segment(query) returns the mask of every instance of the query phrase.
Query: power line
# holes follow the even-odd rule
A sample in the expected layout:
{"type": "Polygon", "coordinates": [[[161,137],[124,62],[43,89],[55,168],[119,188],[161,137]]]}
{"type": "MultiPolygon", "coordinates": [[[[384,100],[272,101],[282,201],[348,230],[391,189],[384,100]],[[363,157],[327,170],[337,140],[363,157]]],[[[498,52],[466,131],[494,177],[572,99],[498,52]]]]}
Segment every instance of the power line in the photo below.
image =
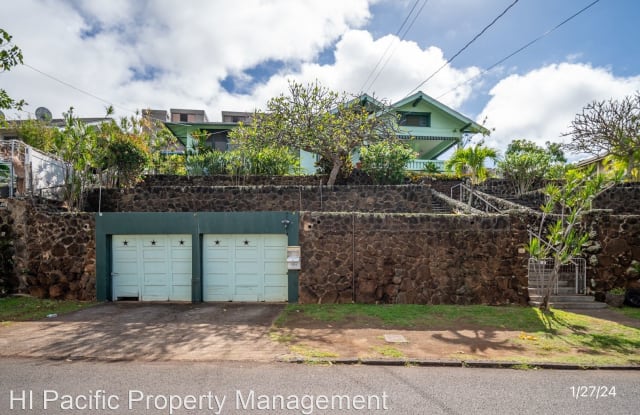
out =
{"type": "Polygon", "coordinates": [[[136,113],[135,111],[116,105],[96,95],[86,91],[71,84],[45,72],[30,65],[25,62],[23,65],[53,80],[84,94],[100,101],[108,105],[119,108],[128,112],[136,113]]]}
{"type": "Polygon", "coordinates": [[[434,72],[430,75],[416,87],[407,94],[406,96],[410,95],[416,91],[430,80],[436,75],[444,68],[447,66],[457,57],[473,43],[481,36],[501,18],[520,0],[515,0],[508,6],[486,26],[478,33],[449,59],[434,72]]]}
{"type": "Polygon", "coordinates": [[[451,89],[437,97],[436,99],[439,99],[455,90],[461,86],[466,84],[487,73],[494,68],[527,48],[555,31],[599,2],[601,0],[595,0],[558,24],[541,35],[527,43],[508,55],[493,64],[478,74],[460,83],[451,89]]]}
{"type": "MultiPolygon", "coordinates": [[[[390,43],[385,51],[381,57],[379,62],[384,58],[388,49],[394,44],[394,49],[391,53],[386,59],[380,68],[378,72],[374,78],[366,89],[363,88],[363,91],[372,88],[378,78],[381,74],[391,58],[395,52],[395,47],[397,47],[397,43],[395,42],[390,43]]],[[[428,2],[428,0],[424,0],[420,8],[414,16],[411,22],[404,32],[400,38],[400,42],[402,42],[417,19],[428,2]]],[[[401,30],[404,24],[409,18],[411,13],[415,8],[419,0],[417,0],[412,9],[396,34],[396,37],[401,30]]],[[[371,73],[369,77],[375,72],[375,68],[371,73]]]]}
{"type": "MultiPolygon", "coordinates": [[[[373,69],[372,69],[364,82],[361,87],[360,90],[364,91],[364,89],[371,77],[376,71],[380,65],[391,47],[395,42],[392,40],[387,46],[387,47],[383,53],[380,57],[373,69]]],[[[416,0],[413,5],[411,9],[406,16],[398,29],[395,34],[396,38],[399,35],[406,23],[415,9],[420,0],[416,0]]]]}

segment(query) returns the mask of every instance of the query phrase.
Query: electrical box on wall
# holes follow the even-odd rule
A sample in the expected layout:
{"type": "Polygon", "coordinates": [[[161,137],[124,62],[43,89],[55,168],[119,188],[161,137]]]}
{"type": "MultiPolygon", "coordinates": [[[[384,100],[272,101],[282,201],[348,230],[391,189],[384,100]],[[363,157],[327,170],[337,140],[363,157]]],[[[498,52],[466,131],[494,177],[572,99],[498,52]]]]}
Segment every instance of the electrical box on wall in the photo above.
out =
{"type": "Polygon", "coordinates": [[[301,270],[301,251],[300,246],[287,246],[287,270],[301,270]]]}

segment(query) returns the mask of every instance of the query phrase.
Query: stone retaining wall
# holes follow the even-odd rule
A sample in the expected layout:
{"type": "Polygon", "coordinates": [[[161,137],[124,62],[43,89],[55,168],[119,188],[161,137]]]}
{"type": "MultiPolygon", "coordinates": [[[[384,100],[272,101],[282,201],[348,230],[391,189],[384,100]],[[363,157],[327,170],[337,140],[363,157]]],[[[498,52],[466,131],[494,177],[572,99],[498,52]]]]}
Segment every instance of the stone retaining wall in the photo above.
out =
{"type": "Polygon", "coordinates": [[[152,187],[163,186],[191,186],[200,187],[223,186],[315,186],[326,183],[327,176],[319,175],[295,176],[233,176],[225,175],[203,176],[154,175],[150,175],[145,177],[140,186],[152,187]]]}
{"type": "Polygon", "coordinates": [[[302,214],[300,237],[303,255],[300,276],[300,301],[308,303],[358,302],[363,303],[470,304],[525,304],[527,299],[526,280],[527,255],[521,249],[526,238],[526,222],[514,216],[500,215],[450,215],[444,216],[430,215],[311,213],[302,214]]]}
{"type": "MultiPolygon", "coordinates": [[[[169,212],[214,211],[232,212],[245,211],[303,211],[362,212],[415,212],[428,213],[433,211],[433,200],[431,190],[428,186],[418,185],[398,186],[259,186],[255,187],[213,186],[209,187],[189,186],[140,186],[132,189],[120,190],[114,189],[102,190],[100,208],[104,212],[169,212]]],[[[99,193],[94,191],[87,198],[87,211],[98,211],[98,201],[99,193]]]]}
{"type": "Polygon", "coordinates": [[[635,182],[633,183],[626,183],[618,185],[612,188],[600,195],[594,200],[593,205],[594,209],[610,209],[617,214],[640,214],[640,183],[635,182]]]}
{"type": "MultiPolygon", "coordinates": [[[[284,187],[170,187],[144,186],[128,191],[103,191],[103,210],[128,211],[187,211],[300,210],[300,200],[305,213],[301,216],[300,239],[303,254],[300,287],[300,302],[379,302],[384,303],[457,304],[485,303],[489,304],[526,303],[526,254],[521,250],[528,240],[526,224],[536,226],[538,221],[533,210],[512,210],[508,214],[438,215],[429,213],[434,195],[429,186],[411,185],[405,186],[284,187]]],[[[7,200],[7,208],[0,211],[0,267],[4,286],[42,297],[90,299],[95,298],[95,223],[93,213],[70,214],[58,212],[53,208],[26,200],[7,200]]],[[[628,271],[634,260],[640,261],[640,215],[616,215],[609,211],[595,211],[584,217],[592,239],[587,247],[588,278],[594,280],[593,290],[600,292],[629,284],[638,277],[628,271]]],[[[619,203],[632,201],[612,196],[598,203],[619,203]]]]}
{"type": "Polygon", "coordinates": [[[13,249],[11,280],[14,289],[42,298],[91,300],[95,298],[95,222],[93,213],[66,213],[54,212],[47,209],[41,209],[30,200],[13,200],[8,201],[7,217],[9,215],[12,226],[14,251],[13,249]]]}
{"type": "Polygon", "coordinates": [[[585,216],[585,222],[589,224],[589,229],[591,233],[591,240],[589,245],[586,249],[586,255],[588,267],[587,276],[595,281],[592,289],[598,292],[603,292],[616,287],[627,287],[638,284],[639,275],[630,268],[633,261],[640,261],[640,215],[616,215],[603,211],[593,211],[585,216]]]}

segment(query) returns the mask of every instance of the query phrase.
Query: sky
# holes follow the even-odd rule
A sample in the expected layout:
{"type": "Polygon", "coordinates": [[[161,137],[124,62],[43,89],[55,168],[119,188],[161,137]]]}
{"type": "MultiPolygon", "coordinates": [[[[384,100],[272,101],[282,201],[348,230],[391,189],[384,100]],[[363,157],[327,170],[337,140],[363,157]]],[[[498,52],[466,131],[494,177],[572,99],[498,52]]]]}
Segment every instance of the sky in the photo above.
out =
{"type": "Polygon", "coordinates": [[[0,85],[11,97],[29,102],[25,112],[4,111],[8,119],[33,117],[36,107],[47,107],[56,118],[73,106],[75,114],[85,117],[104,116],[107,105],[113,105],[118,116],[128,116],[143,108],[164,109],[177,108],[204,109],[210,121],[220,121],[222,111],[251,111],[264,108],[270,98],[286,92],[289,79],[304,83],[317,81],[332,89],[353,94],[365,92],[392,103],[420,90],[492,130],[485,143],[503,152],[512,139],[527,139],[538,143],[566,141],[571,122],[586,104],[596,100],[619,99],[640,90],[639,34],[640,4],[637,0],[601,0],[552,32],[548,32],[594,1],[590,0],[375,0],[185,0],[0,0],[0,27],[10,33],[24,54],[24,64],[0,75],[0,85]],[[490,25],[480,36],[456,57],[456,53],[490,25]],[[533,44],[505,60],[509,55],[538,38],[533,44]]]}

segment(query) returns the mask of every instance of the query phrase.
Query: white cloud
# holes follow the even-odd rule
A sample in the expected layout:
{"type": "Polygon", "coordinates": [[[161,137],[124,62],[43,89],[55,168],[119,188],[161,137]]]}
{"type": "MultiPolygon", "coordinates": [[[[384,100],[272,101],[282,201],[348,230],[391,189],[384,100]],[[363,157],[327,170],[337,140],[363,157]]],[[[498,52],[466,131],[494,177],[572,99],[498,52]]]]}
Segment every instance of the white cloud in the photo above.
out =
{"type": "Polygon", "coordinates": [[[478,122],[487,118],[486,126],[496,130],[485,141],[488,145],[504,150],[512,139],[529,139],[543,146],[546,141],[564,141],[560,135],[569,131],[570,125],[576,114],[580,112],[585,105],[595,100],[618,99],[631,94],[640,88],[640,76],[626,78],[614,76],[609,69],[593,67],[587,64],[563,63],[545,66],[522,75],[511,75],[497,83],[490,91],[491,98],[478,118],[478,122]]]}
{"type": "MultiPolygon", "coordinates": [[[[311,62],[303,63],[297,72],[285,72],[274,76],[266,83],[257,87],[250,96],[223,96],[223,103],[235,102],[242,107],[242,101],[251,102],[260,107],[271,97],[287,90],[287,81],[291,79],[300,82],[309,82],[317,79],[322,84],[334,90],[356,94],[360,92],[363,85],[390,42],[394,53],[371,89],[367,90],[378,98],[395,102],[403,98],[445,62],[442,51],[434,46],[422,50],[419,45],[411,41],[400,41],[397,37],[390,35],[374,40],[368,32],[359,30],[350,30],[344,34],[335,46],[334,63],[325,65],[311,62]]],[[[474,67],[462,69],[447,67],[420,89],[427,94],[436,97],[448,91],[453,87],[474,76],[480,71],[474,67]]],[[[454,92],[443,97],[441,101],[453,107],[458,107],[470,96],[473,84],[468,84],[459,88],[454,92]]]]}
{"type": "MultiPolygon", "coordinates": [[[[140,2],[124,1],[85,1],[63,2],[26,0],[3,3],[3,26],[23,50],[26,63],[68,83],[127,108],[156,107],[213,107],[206,110],[219,112],[221,88],[219,82],[230,74],[238,73],[268,60],[299,62],[308,61],[350,29],[363,26],[370,18],[369,1],[320,0],[301,2],[284,0],[231,2],[227,1],[140,2]],[[153,80],[134,79],[134,73],[143,74],[153,71],[157,76],[153,80]]],[[[28,108],[31,112],[38,106],[48,106],[56,116],[73,104],[81,115],[91,116],[101,114],[105,104],[45,77],[25,67],[18,67],[2,75],[2,81],[11,96],[25,99],[31,104],[28,108]]]]}

